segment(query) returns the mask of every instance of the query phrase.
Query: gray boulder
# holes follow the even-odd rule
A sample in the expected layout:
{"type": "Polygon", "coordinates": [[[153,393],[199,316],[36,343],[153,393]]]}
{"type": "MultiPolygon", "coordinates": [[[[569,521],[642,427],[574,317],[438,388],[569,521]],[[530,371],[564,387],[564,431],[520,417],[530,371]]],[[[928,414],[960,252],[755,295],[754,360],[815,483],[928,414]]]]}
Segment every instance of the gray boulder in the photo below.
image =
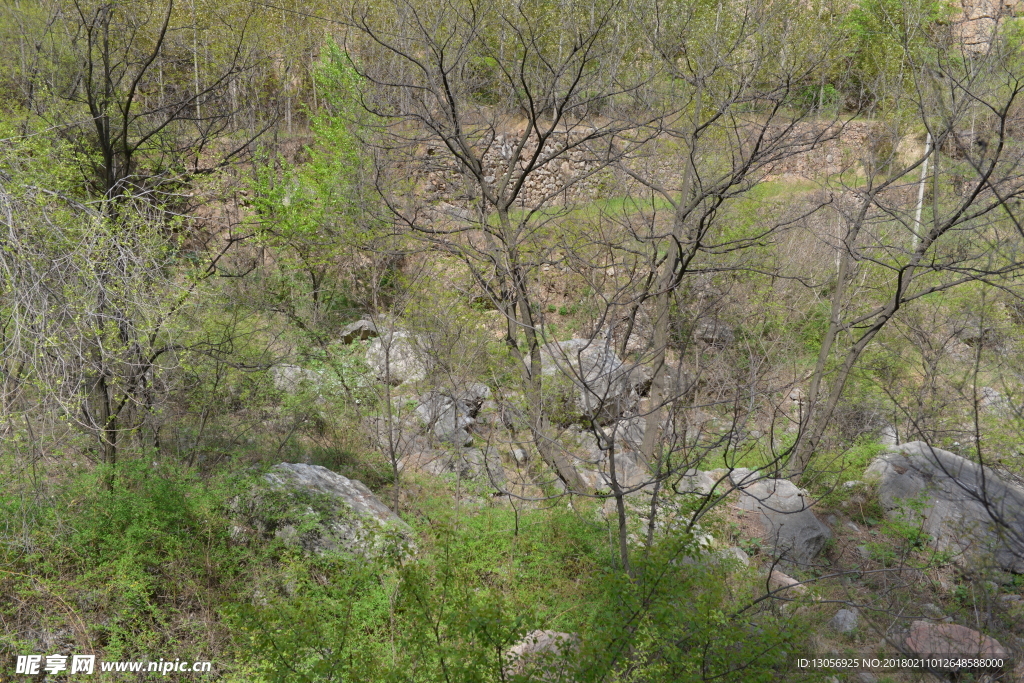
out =
{"type": "Polygon", "coordinates": [[[493,449],[470,448],[461,453],[463,466],[462,476],[477,480],[501,486],[505,481],[505,474],[499,453],[493,449]]]}
{"type": "Polygon", "coordinates": [[[729,486],[728,480],[719,482],[726,475],[724,470],[709,472],[691,469],[686,471],[675,487],[679,492],[703,495],[707,495],[715,491],[719,494],[725,493],[729,486]]]}
{"type": "Polygon", "coordinates": [[[730,479],[740,492],[738,506],[742,509],[753,513],[765,540],[773,546],[775,556],[786,562],[802,565],[809,565],[832,536],[831,531],[811,511],[811,501],[805,492],[788,480],[760,478],[758,474],[742,467],[731,471],[730,479]]]}
{"type": "MultiPolygon", "coordinates": [[[[635,416],[617,421],[614,426],[615,432],[619,447],[638,452],[641,451],[645,432],[648,423],[644,417],[635,416]]],[[[611,431],[606,428],[606,432],[611,431]]]]}
{"type": "Polygon", "coordinates": [[[648,396],[653,382],[653,372],[645,366],[637,364],[628,369],[629,382],[636,395],[642,397],[648,396]]]}
{"type": "Polygon", "coordinates": [[[933,448],[922,442],[911,442],[900,446],[895,451],[878,457],[865,472],[865,480],[876,483],[878,498],[890,517],[902,517],[921,524],[924,532],[930,536],[936,549],[954,553],[960,563],[983,567],[994,565],[1005,572],[1024,573],[1024,490],[1005,482],[993,471],[947,451],[933,448]],[[919,501],[916,511],[911,501],[919,501]]]}
{"type": "Polygon", "coordinates": [[[506,673],[511,676],[530,676],[530,680],[550,681],[563,680],[569,665],[579,647],[579,638],[572,634],[546,630],[536,630],[526,635],[506,653],[506,673]]]}
{"type": "Polygon", "coordinates": [[[394,512],[383,503],[361,482],[349,479],[321,466],[297,463],[279,463],[264,475],[262,482],[253,489],[245,500],[236,500],[233,508],[243,516],[249,531],[254,531],[265,537],[274,537],[314,554],[347,553],[369,556],[409,552],[414,533],[394,512]]]}
{"type": "Polygon", "coordinates": [[[478,382],[474,382],[465,387],[456,394],[455,399],[458,405],[460,411],[471,417],[476,418],[485,402],[491,397],[491,389],[486,385],[478,382]]]}
{"type": "Polygon", "coordinates": [[[736,337],[732,327],[720,320],[715,318],[703,319],[694,324],[693,336],[695,340],[717,349],[723,349],[732,343],[736,337]]]}
{"type": "Polygon", "coordinates": [[[379,335],[376,325],[372,321],[366,320],[359,320],[348,325],[340,332],[339,340],[344,344],[350,344],[355,341],[360,340],[365,340],[378,337],[379,335]]]}
{"type": "Polygon", "coordinates": [[[366,361],[378,379],[396,385],[405,383],[422,381],[427,375],[427,362],[417,345],[415,337],[407,332],[399,330],[379,337],[373,340],[366,352],[366,361]]]}
{"type": "Polygon", "coordinates": [[[848,634],[852,632],[857,628],[858,622],[858,613],[856,609],[843,609],[838,611],[829,622],[830,627],[839,633],[848,634]]]}
{"type": "Polygon", "coordinates": [[[931,620],[946,622],[952,622],[952,618],[948,616],[936,605],[932,603],[926,603],[920,606],[920,612],[926,617],[931,620]]]}
{"type": "Polygon", "coordinates": [[[717,553],[717,557],[726,561],[738,563],[743,566],[749,567],[751,564],[748,554],[740,548],[735,546],[732,546],[717,553]]]}
{"type": "Polygon", "coordinates": [[[416,409],[416,413],[438,439],[443,442],[465,447],[472,443],[472,437],[466,428],[475,423],[475,419],[461,412],[451,397],[435,392],[431,392],[420,397],[421,402],[416,409]]]}
{"type": "Polygon", "coordinates": [[[323,376],[318,372],[295,365],[281,364],[272,366],[270,370],[275,389],[291,394],[295,393],[305,386],[319,389],[323,376]]]}
{"type": "Polygon", "coordinates": [[[467,429],[475,423],[482,404],[490,395],[490,390],[485,384],[473,383],[456,394],[440,391],[432,391],[420,397],[420,404],[416,409],[417,414],[439,440],[459,446],[466,446],[472,444],[472,438],[467,429]]]}
{"type": "Polygon", "coordinates": [[[633,384],[642,384],[646,380],[636,367],[624,364],[616,355],[609,340],[593,339],[573,339],[565,342],[555,342],[545,345],[541,350],[542,375],[549,376],[561,375],[569,379],[576,388],[575,409],[580,416],[605,424],[618,418],[635,405],[639,398],[633,384]]]}
{"type": "MultiPolygon", "coordinates": [[[[601,443],[592,432],[574,428],[568,432],[570,442],[576,442],[579,446],[571,444],[570,460],[582,479],[590,488],[600,491],[611,490],[611,471],[607,436],[612,428],[605,428],[601,443]]],[[[650,476],[642,463],[638,450],[630,447],[629,438],[617,429],[615,447],[615,479],[621,487],[632,488],[641,486],[649,481],[650,476]]],[[[624,430],[627,434],[631,430],[627,426],[624,430]]],[[[632,418],[637,421],[643,418],[632,418]]]]}

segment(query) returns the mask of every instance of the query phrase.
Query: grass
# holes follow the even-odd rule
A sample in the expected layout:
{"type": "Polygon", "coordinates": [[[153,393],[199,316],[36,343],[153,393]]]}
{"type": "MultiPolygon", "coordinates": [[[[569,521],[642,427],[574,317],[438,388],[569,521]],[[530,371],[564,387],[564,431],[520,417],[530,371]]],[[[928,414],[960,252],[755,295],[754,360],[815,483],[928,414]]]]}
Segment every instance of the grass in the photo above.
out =
{"type": "Polygon", "coordinates": [[[764,680],[783,661],[749,642],[748,623],[759,623],[764,642],[793,643],[803,631],[758,611],[730,620],[730,603],[757,592],[757,583],[739,579],[726,586],[713,571],[677,562],[693,539],[665,535],[648,555],[634,552],[639,582],[619,569],[606,523],[597,521],[595,504],[585,501],[509,506],[471,483],[411,475],[407,481],[406,517],[417,533],[416,556],[367,558],[340,554],[309,555],[276,539],[233,535],[235,499],[249,491],[258,470],[239,475],[224,471],[205,479],[184,468],[159,467],[141,459],[120,464],[110,491],[103,486],[108,473],[101,468],[51,480],[46,497],[21,496],[13,485],[0,494],[3,519],[30,518],[27,536],[4,535],[0,553],[0,617],[5,625],[0,650],[5,656],[39,650],[38,633],[68,634],[61,648],[106,659],[142,660],[166,655],[214,662],[220,681],[425,680],[443,680],[445,670],[457,681],[493,681],[499,678],[503,652],[528,631],[541,628],[586,635],[579,680],[605,677],[625,647],[643,654],[638,660],[650,681],[691,680],[684,672],[708,667],[726,681],[764,680]],[[751,669],[735,669],[730,663],[753,660],[751,669]]]}

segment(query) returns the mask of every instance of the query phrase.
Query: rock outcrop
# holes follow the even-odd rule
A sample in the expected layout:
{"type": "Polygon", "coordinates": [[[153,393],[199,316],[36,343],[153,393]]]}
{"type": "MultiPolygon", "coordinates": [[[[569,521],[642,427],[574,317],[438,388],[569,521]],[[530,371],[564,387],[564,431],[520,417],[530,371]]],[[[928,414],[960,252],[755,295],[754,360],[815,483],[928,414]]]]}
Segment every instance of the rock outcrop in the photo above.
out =
{"type": "Polygon", "coordinates": [[[731,344],[735,338],[735,333],[732,327],[726,323],[718,319],[713,318],[700,320],[694,327],[693,334],[694,340],[717,349],[723,349],[731,344]]]}
{"type": "Polygon", "coordinates": [[[529,680],[552,681],[563,681],[572,654],[579,648],[578,637],[572,634],[548,630],[535,630],[525,636],[506,653],[506,672],[512,676],[522,676],[529,675],[529,680]]]}
{"type": "Polygon", "coordinates": [[[541,351],[542,373],[546,376],[563,376],[569,379],[576,388],[575,409],[578,416],[594,420],[601,424],[606,424],[621,417],[635,406],[639,396],[637,387],[649,382],[649,376],[638,366],[629,366],[619,359],[606,339],[573,339],[563,342],[555,342],[545,345],[541,351]]]}
{"type": "Polygon", "coordinates": [[[376,338],[380,335],[376,326],[372,321],[366,320],[360,320],[350,324],[343,328],[339,336],[339,341],[344,344],[350,344],[355,341],[376,338]]]}
{"type": "Polygon", "coordinates": [[[900,446],[894,451],[878,457],[865,472],[865,480],[875,483],[879,500],[891,517],[900,517],[921,525],[924,532],[930,536],[936,549],[953,553],[961,564],[980,567],[991,566],[1014,573],[1024,573],[1024,490],[1006,483],[993,471],[947,451],[931,447],[922,442],[911,442],[900,446]]]}
{"type": "Polygon", "coordinates": [[[459,448],[448,450],[422,448],[402,457],[399,462],[399,471],[414,470],[437,476],[447,474],[455,474],[464,479],[476,480],[496,486],[501,486],[507,479],[500,455],[494,448],[459,448]]]}
{"type": "Polygon", "coordinates": [[[911,625],[909,636],[905,640],[906,647],[913,653],[923,656],[937,656],[957,658],[961,657],[972,658],[1005,658],[1009,656],[1009,651],[993,638],[963,626],[952,624],[923,621],[914,621],[911,625]]]}
{"type": "Polygon", "coordinates": [[[602,428],[602,438],[598,439],[592,432],[576,428],[570,431],[570,441],[578,441],[578,446],[574,447],[570,460],[584,482],[594,491],[607,491],[611,489],[611,472],[609,455],[610,436],[615,435],[615,478],[619,485],[625,488],[633,488],[641,486],[650,481],[651,476],[644,465],[639,453],[645,422],[644,418],[635,417],[618,421],[614,426],[602,428]]]}
{"type": "Polygon", "coordinates": [[[297,463],[279,463],[263,476],[263,480],[245,499],[235,501],[235,510],[243,516],[247,526],[235,528],[239,534],[254,531],[265,537],[274,537],[314,554],[338,552],[369,556],[408,551],[412,541],[413,531],[362,483],[345,477],[321,466],[297,463]]]}
{"type": "Polygon", "coordinates": [[[432,391],[420,397],[420,404],[416,409],[417,415],[438,439],[446,443],[462,446],[469,446],[472,442],[472,438],[467,429],[473,424],[482,404],[490,395],[490,389],[485,385],[478,383],[472,383],[460,392],[432,391]]]}
{"type": "Polygon", "coordinates": [[[756,473],[744,468],[737,468],[730,473],[732,484],[740,491],[738,506],[742,509],[753,513],[764,538],[773,548],[773,554],[785,562],[801,565],[809,565],[832,536],[831,531],[811,511],[811,502],[806,493],[788,480],[762,478],[756,473]]]}
{"type": "Polygon", "coordinates": [[[415,337],[407,331],[396,330],[373,340],[366,352],[366,361],[378,379],[395,385],[421,381],[426,377],[428,364],[422,352],[417,346],[415,337]]]}
{"type": "Polygon", "coordinates": [[[275,389],[291,394],[295,393],[305,386],[310,388],[319,389],[323,377],[319,372],[294,365],[282,364],[272,366],[270,370],[275,389]]]}

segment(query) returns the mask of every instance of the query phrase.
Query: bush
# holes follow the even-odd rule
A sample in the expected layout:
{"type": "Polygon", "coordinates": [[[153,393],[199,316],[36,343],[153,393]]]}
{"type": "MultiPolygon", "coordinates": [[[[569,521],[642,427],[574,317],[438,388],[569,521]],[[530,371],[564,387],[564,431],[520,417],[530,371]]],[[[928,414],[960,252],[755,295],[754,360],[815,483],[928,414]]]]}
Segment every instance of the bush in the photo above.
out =
{"type": "MultiPolygon", "coordinates": [[[[73,477],[39,502],[17,497],[10,487],[0,499],[0,510],[14,518],[31,513],[36,518],[31,534],[17,541],[9,538],[0,549],[0,562],[19,578],[11,588],[21,593],[31,608],[0,602],[0,614],[8,624],[19,624],[21,631],[69,629],[81,649],[97,650],[109,659],[141,659],[171,652],[176,656],[211,660],[211,646],[223,640],[224,628],[209,618],[226,597],[241,589],[245,570],[252,562],[247,551],[230,545],[229,523],[223,512],[233,486],[229,479],[216,484],[203,483],[192,473],[154,468],[146,461],[124,462],[114,474],[105,468],[73,477]],[[62,615],[42,624],[32,621],[45,614],[62,615]],[[48,608],[56,605],[78,605],[76,610],[48,608]]],[[[0,646],[16,649],[15,639],[0,640],[0,646]]]]}

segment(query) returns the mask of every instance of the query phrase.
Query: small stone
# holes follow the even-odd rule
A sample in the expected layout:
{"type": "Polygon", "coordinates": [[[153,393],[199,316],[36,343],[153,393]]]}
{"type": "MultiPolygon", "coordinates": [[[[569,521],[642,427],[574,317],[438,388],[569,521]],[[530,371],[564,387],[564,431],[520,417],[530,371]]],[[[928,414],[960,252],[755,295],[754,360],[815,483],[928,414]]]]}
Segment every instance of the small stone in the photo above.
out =
{"type": "Polygon", "coordinates": [[[769,587],[773,590],[783,591],[785,593],[805,594],[807,590],[806,586],[801,585],[797,580],[775,569],[771,573],[769,579],[769,587]],[[793,589],[790,591],[784,591],[789,588],[793,589]]]}
{"type": "Polygon", "coordinates": [[[734,559],[744,566],[750,566],[749,555],[738,547],[733,546],[722,552],[721,555],[724,559],[734,559]]]}
{"type": "Polygon", "coordinates": [[[859,533],[860,531],[859,527],[853,522],[851,521],[847,521],[845,525],[847,528],[856,533],[859,533]]]}
{"type": "Polygon", "coordinates": [[[852,632],[857,628],[858,622],[858,612],[854,609],[844,609],[839,610],[829,622],[831,628],[839,633],[848,634],[852,632]]]}
{"type": "Polygon", "coordinates": [[[508,651],[505,656],[505,671],[510,676],[520,676],[528,674],[539,674],[536,678],[529,676],[530,680],[539,680],[553,674],[556,678],[561,679],[564,665],[572,656],[579,647],[579,638],[574,634],[545,630],[537,630],[528,634],[508,651]]]}
{"type": "Polygon", "coordinates": [[[1005,594],[999,596],[997,599],[1001,606],[1007,609],[1013,609],[1022,605],[1024,605],[1024,599],[1022,596],[1015,594],[1005,594]]]}
{"type": "Polygon", "coordinates": [[[871,559],[871,552],[867,545],[858,545],[857,550],[859,555],[862,560],[867,561],[871,559]]]}
{"type": "Polygon", "coordinates": [[[920,606],[920,610],[923,615],[932,620],[943,621],[947,619],[946,615],[944,613],[939,607],[932,603],[926,603],[920,606]]]}

